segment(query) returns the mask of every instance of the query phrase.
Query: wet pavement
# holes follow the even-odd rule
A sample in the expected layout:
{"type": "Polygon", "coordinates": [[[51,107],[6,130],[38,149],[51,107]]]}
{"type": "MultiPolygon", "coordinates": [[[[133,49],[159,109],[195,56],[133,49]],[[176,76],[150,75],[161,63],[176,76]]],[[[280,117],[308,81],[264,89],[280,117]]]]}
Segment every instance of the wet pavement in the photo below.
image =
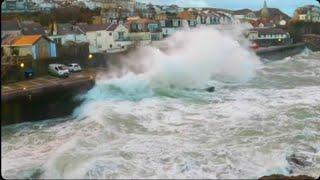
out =
{"type": "Polygon", "coordinates": [[[67,78],[61,78],[48,75],[28,80],[18,82],[5,85],[2,85],[1,92],[2,101],[17,97],[23,95],[33,94],[40,93],[40,94],[45,91],[51,90],[54,91],[54,90],[72,87],[74,85],[78,85],[82,83],[93,82],[98,72],[108,70],[105,68],[95,68],[93,69],[85,69],[80,72],[74,73],[73,73],[67,78]]]}

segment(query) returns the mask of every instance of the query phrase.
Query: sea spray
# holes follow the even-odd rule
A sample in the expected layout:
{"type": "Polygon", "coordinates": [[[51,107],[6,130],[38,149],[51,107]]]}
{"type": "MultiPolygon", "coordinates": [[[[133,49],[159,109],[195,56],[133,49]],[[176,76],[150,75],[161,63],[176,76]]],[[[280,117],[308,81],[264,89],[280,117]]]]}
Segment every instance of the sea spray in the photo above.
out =
{"type": "Polygon", "coordinates": [[[319,154],[319,139],[320,93],[319,89],[320,79],[319,68],[320,68],[319,53],[311,53],[307,57],[299,56],[294,56],[290,59],[279,62],[272,62],[264,64],[263,73],[258,71],[255,79],[245,83],[222,83],[220,77],[214,76],[215,80],[209,80],[208,84],[218,87],[216,93],[209,93],[199,90],[189,91],[177,88],[168,88],[167,93],[174,91],[188,93],[193,99],[195,94],[209,100],[205,103],[201,103],[176,96],[161,97],[158,90],[150,85],[150,78],[143,73],[125,73],[126,77],[99,80],[96,87],[103,86],[112,86],[111,90],[102,89],[90,95],[90,100],[85,101],[80,112],[86,115],[82,119],[67,117],[65,121],[48,125],[52,120],[45,122],[30,122],[20,126],[2,127],[1,153],[2,157],[2,175],[6,178],[11,179],[22,178],[26,179],[35,177],[56,179],[61,178],[102,179],[133,179],[137,178],[168,179],[202,178],[223,179],[256,178],[273,173],[278,173],[294,175],[303,174],[317,178],[319,174],[320,163],[319,154]],[[311,158],[312,163],[305,167],[291,167],[285,158],[293,152],[301,153],[311,158]],[[140,83],[146,86],[137,92],[153,92],[140,100],[132,100],[125,96],[128,87],[136,86],[140,83]],[[125,92],[117,93],[116,88],[123,88],[125,92]],[[108,96],[109,92],[113,92],[115,97],[108,96]],[[133,84],[125,85],[126,80],[133,84]],[[40,127],[34,130],[33,126],[40,127]]]}
{"type": "Polygon", "coordinates": [[[240,45],[236,39],[240,33],[223,33],[213,28],[203,27],[180,31],[176,33],[171,37],[164,40],[164,44],[169,47],[168,51],[162,51],[155,47],[149,46],[145,47],[141,47],[136,51],[131,53],[122,60],[123,64],[119,72],[123,76],[110,79],[98,79],[96,86],[84,97],[88,100],[105,98],[116,99],[121,96],[121,99],[128,98],[128,100],[136,100],[155,95],[158,89],[163,93],[163,89],[178,88],[182,89],[187,88],[191,89],[204,88],[209,80],[213,79],[222,81],[226,79],[235,82],[246,82],[255,76],[255,72],[260,64],[259,58],[245,47],[240,45]],[[130,67],[136,71],[130,71],[127,67],[130,67]]]}

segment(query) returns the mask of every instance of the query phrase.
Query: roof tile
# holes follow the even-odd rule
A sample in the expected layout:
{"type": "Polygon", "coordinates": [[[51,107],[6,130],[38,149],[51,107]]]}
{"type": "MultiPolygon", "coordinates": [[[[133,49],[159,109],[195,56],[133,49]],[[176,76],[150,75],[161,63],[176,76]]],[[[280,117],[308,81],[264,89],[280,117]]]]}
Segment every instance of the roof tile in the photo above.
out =
{"type": "Polygon", "coordinates": [[[28,45],[32,45],[42,37],[41,35],[24,35],[26,36],[21,36],[16,39],[13,44],[15,46],[21,46],[28,45]]]}

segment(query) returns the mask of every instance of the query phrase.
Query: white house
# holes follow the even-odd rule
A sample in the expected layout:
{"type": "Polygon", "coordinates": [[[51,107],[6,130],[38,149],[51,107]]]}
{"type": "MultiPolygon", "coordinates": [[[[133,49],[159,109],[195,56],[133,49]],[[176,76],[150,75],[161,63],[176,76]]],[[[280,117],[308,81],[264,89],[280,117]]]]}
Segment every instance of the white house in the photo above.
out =
{"type": "Polygon", "coordinates": [[[295,12],[295,18],[300,21],[316,22],[320,22],[320,7],[312,5],[308,5],[303,7],[298,8],[295,12]]]}
{"type": "Polygon", "coordinates": [[[128,35],[129,33],[128,28],[121,24],[113,23],[109,23],[111,24],[93,25],[85,25],[83,24],[79,25],[79,28],[86,33],[86,37],[88,42],[89,42],[89,49],[90,53],[112,53],[125,51],[131,43],[128,39],[128,35]]]}
{"type": "Polygon", "coordinates": [[[87,38],[85,32],[84,32],[77,26],[75,26],[69,23],[62,24],[58,24],[54,23],[52,28],[52,32],[50,34],[49,38],[56,42],[58,44],[64,45],[66,42],[70,41],[78,43],[87,42],[87,38]]]}
{"type": "Polygon", "coordinates": [[[131,41],[129,41],[129,29],[122,24],[116,23],[112,23],[106,30],[108,34],[107,38],[106,36],[107,48],[107,53],[114,53],[121,52],[127,50],[128,46],[129,46],[131,45],[131,41]]]}
{"type": "Polygon", "coordinates": [[[182,28],[182,21],[180,19],[176,18],[177,19],[171,18],[173,19],[161,20],[160,22],[162,29],[163,36],[166,37],[171,35],[178,31],[182,28]]]}
{"type": "Polygon", "coordinates": [[[305,21],[307,17],[307,15],[305,14],[300,14],[299,17],[300,22],[301,21],[305,21]]]}
{"type": "Polygon", "coordinates": [[[203,24],[201,25],[215,25],[220,23],[220,16],[217,14],[213,12],[201,12],[203,13],[199,13],[199,15],[197,17],[197,24],[199,25],[203,24]]]}

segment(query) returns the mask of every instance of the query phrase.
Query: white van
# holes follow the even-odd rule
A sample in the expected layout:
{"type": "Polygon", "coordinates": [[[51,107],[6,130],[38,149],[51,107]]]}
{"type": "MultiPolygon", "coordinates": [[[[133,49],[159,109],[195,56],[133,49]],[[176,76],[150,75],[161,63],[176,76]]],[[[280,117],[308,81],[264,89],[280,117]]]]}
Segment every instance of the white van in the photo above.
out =
{"type": "Polygon", "coordinates": [[[48,68],[48,70],[49,74],[60,77],[68,77],[70,73],[68,67],[62,64],[50,64],[48,68]]]}

